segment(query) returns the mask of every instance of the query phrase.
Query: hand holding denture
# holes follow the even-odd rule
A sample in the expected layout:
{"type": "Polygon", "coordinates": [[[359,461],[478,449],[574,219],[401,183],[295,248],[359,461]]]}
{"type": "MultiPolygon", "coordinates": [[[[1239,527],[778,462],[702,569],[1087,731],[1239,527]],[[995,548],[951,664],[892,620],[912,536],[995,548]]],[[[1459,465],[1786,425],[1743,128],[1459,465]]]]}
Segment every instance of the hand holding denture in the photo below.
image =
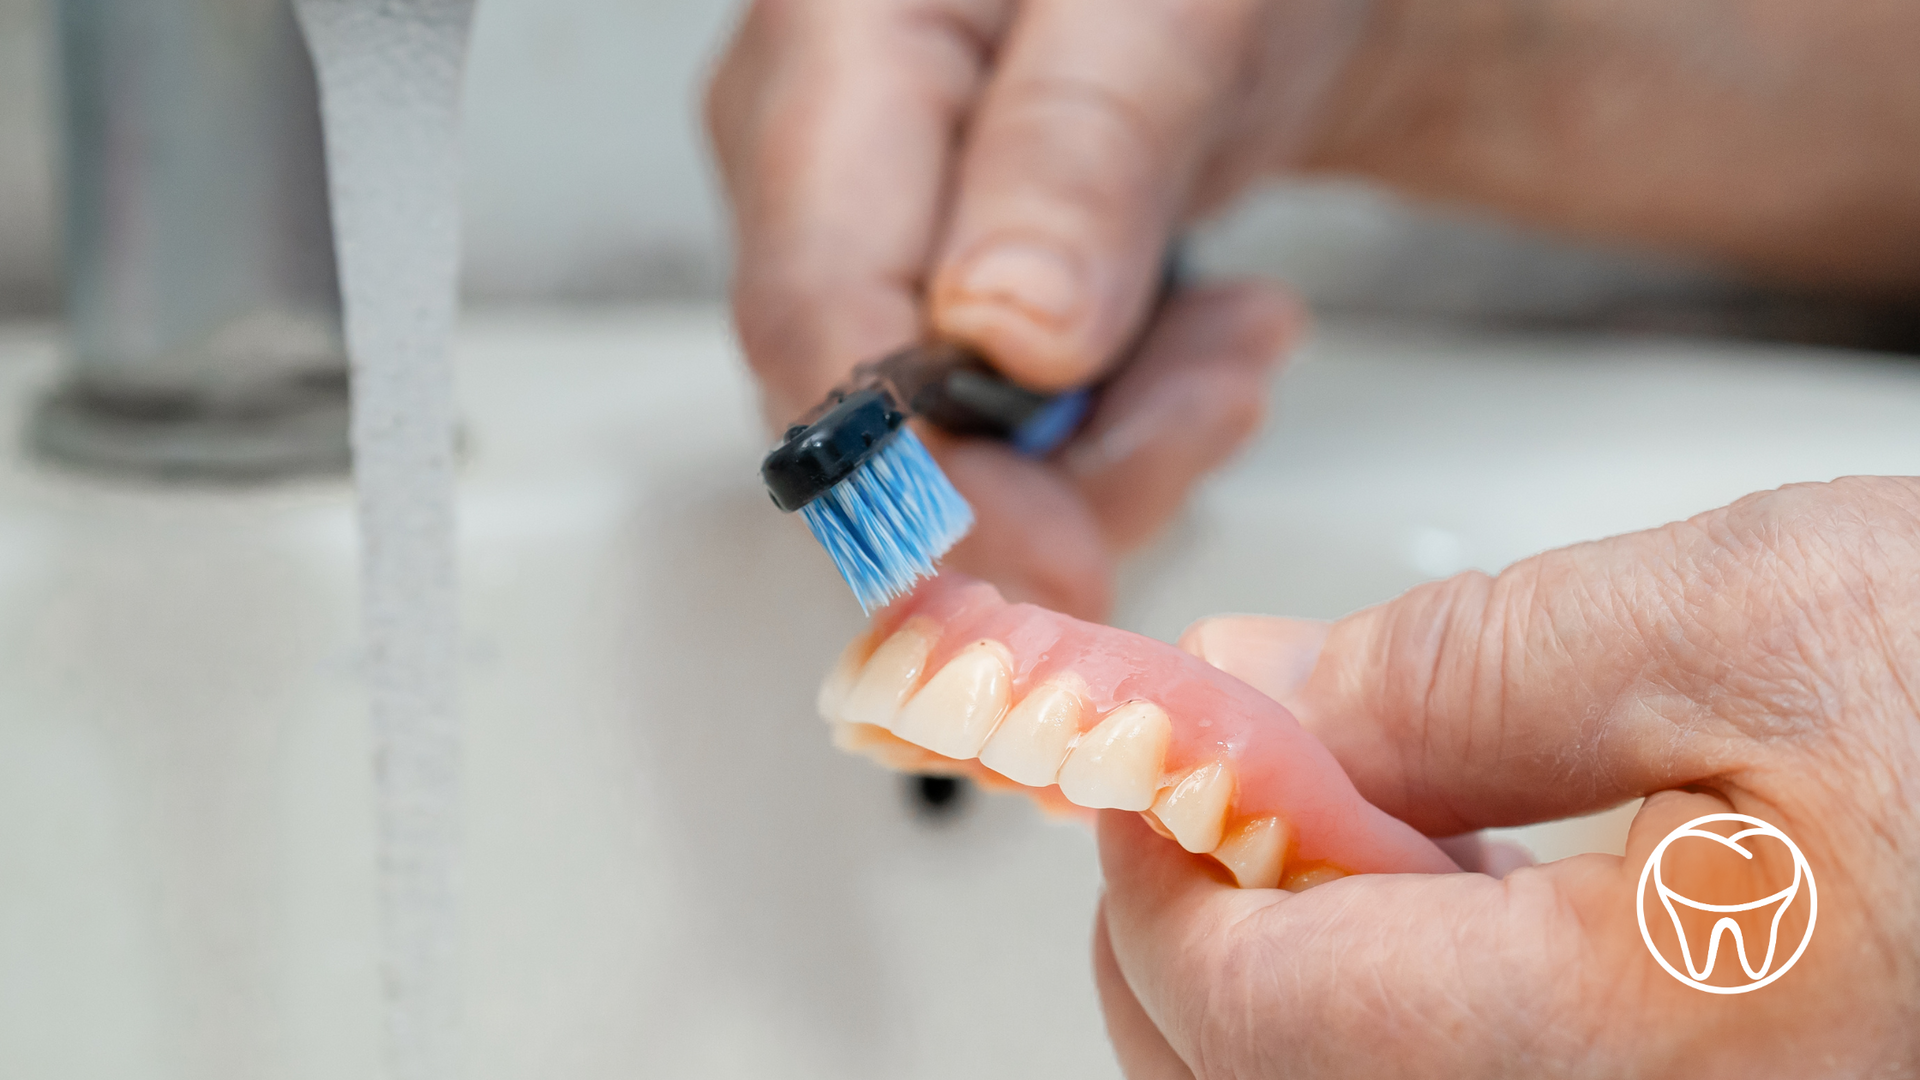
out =
{"type": "MultiPolygon", "coordinates": [[[[1668,1075],[1710,1059],[1738,1075],[1850,1074],[1920,1055],[1919,818],[1901,792],[1920,772],[1920,485],[1917,481],[1858,479],[1782,489],[1661,529],[1543,554],[1492,577],[1462,574],[1330,625],[1235,615],[1200,622],[1174,647],[1002,599],[991,586],[945,574],[881,613],[824,681],[819,704],[840,745],[898,769],[968,776],[988,787],[1022,790],[1055,810],[1097,809],[1108,888],[1094,937],[1096,969],[1113,1039],[1130,1076],[1379,1075],[1668,1075]],[[1824,887],[1818,938],[1786,978],[1732,1007],[1662,973],[1635,928],[1636,880],[1661,838],[1695,817],[1728,809],[1775,823],[1799,840],[1824,887]],[[1590,854],[1534,868],[1462,834],[1596,811],[1643,795],[1625,858],[1590,854]]],[[[1764,845],[1748,863],[1667,868],[1737,894],[1766,895],[1792,867],[1764,845]]]]}
{"type": "MultiPolygon", "coordinates": [[[[1103,814],[1100,845],[1108,886],[1095,936],[1096,968],[1111,1033],[1129,1076],[1836,1076],[1896,1074],[1920,1060],[1920,820],[1911,796],[1920,768],[1920,480],[1860,478],[1770,491],[1662,529],[1546,553],[1491,578],[1473,573],[1433,584],[1332,625],[1316,662],[1291,623],[1232,617],[1195,626],[1186,645],[1283,701],[1327,747],[1369,802],[1433,837],[1583,814],[1646,795],[1623,857],[1589,854],[1505,874],[1361,875],[1298,893],[1235,890],[1128,814],[1103,814]],[[1774,983],[1736,997],[1703,993],[1660,970],[1636,924],[1636,883],[1656,844],[1688,820],[1729,809],[1775,824],[1798,843],[1820,885],[1818,923],[1799,962],[1774,983]]],[[[1749,844],[1756,856],[1693,868],[1692,877],[1717,876],[1733,899],[1765,895],[1793,879],[1779,846],[1749,844]]],[[[1769,946],[1763,919],[1751,953],[1769,946]]]]}

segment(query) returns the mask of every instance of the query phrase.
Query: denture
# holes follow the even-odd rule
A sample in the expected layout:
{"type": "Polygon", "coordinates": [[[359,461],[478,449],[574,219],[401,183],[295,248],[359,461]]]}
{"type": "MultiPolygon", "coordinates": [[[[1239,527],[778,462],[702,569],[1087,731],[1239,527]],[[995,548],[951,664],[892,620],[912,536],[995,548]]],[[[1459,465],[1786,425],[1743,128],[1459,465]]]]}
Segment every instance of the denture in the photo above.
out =
{"type": "Polygon", "coordinates": [[[1221,864],[1241,888],[1306,888],[1355,873],[1451,872],[1458,868],[1429,839],[1363,800],[1331,755],[1280,704],[1194,656],[1161,642],[1025,604],[1007,604],[992,586],[949,572],[875,615],[871,628],[850,644],[821,687],[818,706],[840,747],[898,770],[969,777],[987,788],[1022,790],[1050,809],[1071,814],[1100,809],[1136,810],[1163,837],[1221,864]]]}

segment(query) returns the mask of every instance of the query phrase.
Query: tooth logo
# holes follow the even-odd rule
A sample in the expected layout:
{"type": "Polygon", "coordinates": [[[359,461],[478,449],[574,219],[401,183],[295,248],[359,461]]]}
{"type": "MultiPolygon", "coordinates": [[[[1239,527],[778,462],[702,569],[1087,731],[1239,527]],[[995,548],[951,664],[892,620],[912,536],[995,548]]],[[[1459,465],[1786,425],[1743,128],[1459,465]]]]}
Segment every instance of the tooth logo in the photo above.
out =
{"type": "MultiPolygon", "coordinates": [[[[1637,901],[1640,932],[1649,950],[1664,970],[1679,980],[1705,992],[1726,995],[1747,993],[1774,982],[1797,962],[1811,940],[1817,914],[1817,892],[1809,864],[1796,844],[1771,823],[1737,813],[1717,813],[1693,819],[1668,834],[1652,852],[1640,876],[1637,901]],[[1785,887],[1761,898],[1739,903],[1713,904],[1683,896],[1665,884],[1662,865],[1675,841],[1694,839],[1718,845],[1728,854],[1751,863],[1755,856],[1752,841],[1762,837],[1783,844],[1792,857],[1793,877],[1785,887]],[[1781,921],[1805,891],[1805,926],[1797,946],[1779,965],[1781,921]],[[1649,906],[1654,901],[1670,923],[1675,941],[1669,950],[1678,953],[1679,967],[1666,956],[1649,926],[1649,906]],[[1763,952],[1758,933],[1744,933],[1737,914],[1771,910],[1763,952]],[[1691,943],[1682,919],[1683,911],[1695,913],[1693,920],[1714,919],[1705,941],[1698,949],[1691,943]],[[1708,982],[1730,953],[1746,982],[1730,982],[1731,964],[1719,983],[1708,982]],[[1719,822],[1736,822],[1742,827],[1730,832],[1711,831],[1702,827],[1719,822]]],[[[1702,852],[1698,845],[1689,845],[1692,853],[1702,852]]],[[[1758,929],[1750,920],[1748,931],[1758,929]]]]}

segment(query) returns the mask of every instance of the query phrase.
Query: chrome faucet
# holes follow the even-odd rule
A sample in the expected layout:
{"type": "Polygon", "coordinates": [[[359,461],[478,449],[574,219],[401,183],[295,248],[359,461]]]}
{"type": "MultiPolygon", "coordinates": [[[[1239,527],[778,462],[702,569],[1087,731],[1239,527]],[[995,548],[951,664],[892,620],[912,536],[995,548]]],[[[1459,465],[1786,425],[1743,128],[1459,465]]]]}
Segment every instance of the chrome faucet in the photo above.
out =
{"type": "Polygon", "coordinates": [[[65,101],[67,367],[61,384],[40,403],[29,438],[42,457],[91,470],[152,477],[239,481],[346,470],[348,463],[347,377],[315,75],[288,0],[58,0],[65,101]]]}

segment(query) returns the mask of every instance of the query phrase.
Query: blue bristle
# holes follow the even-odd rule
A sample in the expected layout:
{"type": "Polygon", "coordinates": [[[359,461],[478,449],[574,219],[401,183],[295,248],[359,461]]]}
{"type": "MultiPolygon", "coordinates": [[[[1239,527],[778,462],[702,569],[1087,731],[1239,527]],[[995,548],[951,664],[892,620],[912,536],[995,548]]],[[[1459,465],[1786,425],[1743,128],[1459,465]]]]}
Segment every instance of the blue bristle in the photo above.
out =
{"type": "Polygon", "coordinates": [[[843,481],[801,509],[814,536],[824,546],[868,613],[909,591],[916,580],[933,574],[935,564],[973,525],[973,513],[912,430],[902,429],[883,449],[843,481]]]}

